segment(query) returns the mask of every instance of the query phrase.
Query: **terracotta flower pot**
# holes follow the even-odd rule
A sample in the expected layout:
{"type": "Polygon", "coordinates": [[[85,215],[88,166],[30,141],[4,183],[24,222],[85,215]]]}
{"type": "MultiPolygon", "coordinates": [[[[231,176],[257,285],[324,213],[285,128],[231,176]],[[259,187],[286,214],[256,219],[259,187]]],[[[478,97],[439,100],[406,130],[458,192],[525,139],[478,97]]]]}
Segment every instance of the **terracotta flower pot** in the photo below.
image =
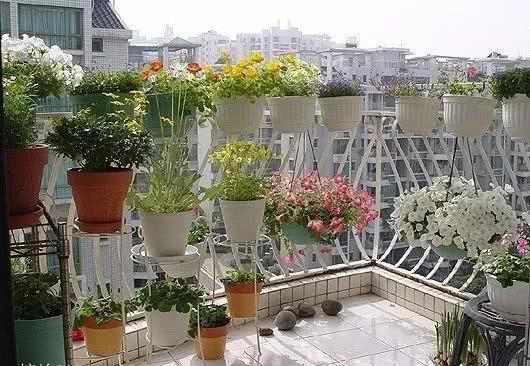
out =
{"type": "Polygon", "coordinates": [[[88,318],[84,320],[82,329],[88,354],[92,355],[105,357],[115,355],[122,351],[122,341],[124,333],[124,327],[121,320],[114,320],[101,325],[96,324],[95,318],[88,318]]]}
{"type": "Polygon", "coordinates": [[[250,318],[255,316],[256,312],[256,305],[259,301],[260,294],[262,287],[262,283],[257,283],[257,292],[255,292],[255,285],[253,282],[247,283],[225,284],[225,289],[229,313],[231,318],[250,318]]]}
{"type": "Polygon", "coordinates": [[[220,359],[223,357],[226,347],[226,337],[228,333],[228,325],[214,328],[200,328],[200,337],[201,335],[200,343],[198,337],[194,339],[194,344],[195,352],[198,358],[208,360],[213,360],[220,359]]]}
{"type": "Polygon", "coordinates": [[[15,229],[29,227],[39,223],[39,219],[42,214],[42,208],[38,206],[40,190],[44,167],[47,163],[48,159],[48,147],[44,145],[36,145],[32,147],[24,149],[6,149],[7,186],[9,214],[9,229],[15,229]]]}
{"type": "Polygon", "coordinates": [[[72,194],[77,208],[78,218],[76,222],[80,230],[89,233],[109,233],[121,230],[123,204],[132,180],[132,169],[120,169],[104,172],[86,172],[82,171],[78,168],[68,169],[67,176],[68,182],[72,188],[72,194]]]}

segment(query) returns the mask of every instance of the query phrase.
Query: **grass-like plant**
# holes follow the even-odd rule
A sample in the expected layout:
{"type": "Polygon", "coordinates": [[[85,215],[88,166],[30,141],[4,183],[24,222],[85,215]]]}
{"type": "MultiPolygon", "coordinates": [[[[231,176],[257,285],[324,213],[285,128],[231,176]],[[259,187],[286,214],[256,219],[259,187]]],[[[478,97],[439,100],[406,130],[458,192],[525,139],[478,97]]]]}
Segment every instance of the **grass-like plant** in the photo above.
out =
{"type": "Polygon", "coordinates": [[[493,95],[495,98],[501,101],[513,97],[516,93],[524,94],[528,97],[530,97],[530,68],[517,68],[505,71],[494,75],[491,80],[491,87],[493,95]]]}
{"type": "Polygon", "coordinates": [[[342,76],[320,85],[319,96],[321,98],[337,97],[346,96],[360,96],[365,95],[359,81],[351,79],[347,79],[342,76]]]}
{"type": "MultiPolygon", "coordinates": [[[[76,310],[74,325],[75,328],[80,328],[86,319],[93,318],[98,326],[103,325],[115,320],[123,320],[122,303],[110,297],[97,299],[93,297],[87,297],[82,300],[81,303],[76,310]]],[[[136,306],[129,300],[125,300],[124,305],[125,315],[130,312],[136,310],[136,306]]]]}
{"type": "MultiPolygon", "coordinates": [[[[210,305],[200,304],[198,308],[200,312],[200,328],[214,328],[224,326],[230,323],[230,318],[227,314],[227,310],[226,306],[222,305],[208,304],[210,305]]],[[[197,308],[193,308],[191,312],[188,333],[193,339],[197,336],[197,332],[199,325],[198,323],[197,308]]]]}
{"type": "Polygon", "coordinates": [[[253,283],[256,277],[257,283],[262,283],[266,282],[265,276],[261,273],[255,273],[254,271],[250,271],[244,268],[233,270],[227,271],[226,275],[220,280],[224,284],[232,284],[249,283],[253,283]]]}
{"type": "Polygon", "coordinates": [[[13,291],[14,311],[15,319],[20,320],[29,320],[42,319],[57,316],[62,314],[62,306],[61,299],[49,289],[58,282],[58,277],[52,273],[21,273],[13,275],[13,291]]]}
{"type": "Polygon", "coordinates": [[[121,93],[128,93],[132,91],[140,91],[143,86],[143,82],[139,73],[135,70],[121,70],[117,71],[98,71],[86,73],[80,83],[71,93],[73,95],[84,95],[93,94],[112,93],[116,94],[121,93]]]}
{"type": "Polygon", "coordinates": [[[200,297],[204,296],[205,292],[194,285],[188,284],[183,278],[177,279],[169,279],[155,282],[149,286],[145,286],[137,292],[133,300],[134,304],[144,308],[144,310],[150,312],[156,310],[163,312],[170,312],[173,308],[180,313],[189,313],[192,307],[196,307],[199,301],[200,297]]]}
{"type": "Polygon", "coordinates": [[[17,78],[3,79],[4,95],[4,110],[3,114],[5,126],[5,142],[7,148],[26,148],[33,144],[35,140],[34,121],[34,103],[30,96],[31,89],[30,80],[22,76],[17,78]]]}

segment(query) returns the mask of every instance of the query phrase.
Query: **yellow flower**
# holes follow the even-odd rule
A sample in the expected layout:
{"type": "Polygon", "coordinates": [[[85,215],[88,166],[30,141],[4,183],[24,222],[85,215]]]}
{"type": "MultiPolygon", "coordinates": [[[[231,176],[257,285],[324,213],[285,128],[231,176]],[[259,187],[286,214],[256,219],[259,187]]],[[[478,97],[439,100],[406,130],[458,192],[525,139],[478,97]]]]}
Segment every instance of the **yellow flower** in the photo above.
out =
{"type": "Polygon", "coordinates": [[[231,71],[231,76],[236,77],[242,77],[244,75],[243,70],[239,65],[234,67],[233,67],[231,71]]]}
{"type": "Polygon", "coordinates": [[[244,58],[238,63],[237,67],[238,66],[241,68],[245,68],[250,65],[250,60],[248,58],[244,58]]]}
{"type": "Polygon", "coordinates": [[[232,73],[232,71],[233,67],[230,65],[226,65],[228,66],[224,66],[223,69],[222,68],[224,74],[228,75],[232,73]]]}
{"type": "Polygon", "coordinates": [[[275,61],[271,61],[266,65],[267,71],[273,74],[275,74],[279,72],[281,67],[279,62],[275,61]]]}
{"type": "Polygon", "coordinates": [[[253,66],[251,66],[244,69],[244,71],[245,76],[247,76],[249,78],[253,78],[257,77],[257,73],[258,75],[256,68],[253,66]]]}
{"type": "Polygon", "coordinates": [[[261,53],[257,51],[253,51],[250,56],[250,59],[252,63],[259,63],[263,61],[264,59],[261,53]]]}

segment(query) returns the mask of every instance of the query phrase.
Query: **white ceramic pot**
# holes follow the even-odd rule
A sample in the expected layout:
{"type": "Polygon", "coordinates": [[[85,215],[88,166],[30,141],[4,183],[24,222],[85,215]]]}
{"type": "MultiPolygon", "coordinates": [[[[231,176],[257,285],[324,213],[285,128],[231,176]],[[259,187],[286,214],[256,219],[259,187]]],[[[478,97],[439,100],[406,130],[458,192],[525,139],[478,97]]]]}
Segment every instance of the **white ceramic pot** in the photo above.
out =
{"type": "Polygon", "coordinates": [[[435,98],[422,97],[418,96],[401,96],[396,99],[396,118],[399,125],[405,134],[409,135],[421,135],[430,133],[435,126],[437,121],[437,117],[440,106],[440,100],[435,98]]]}
{"type": "Polygon", "coordinates": [[[189,233],[193,219],[193,211],[189,211],[169,214],[157,214],[140,212],[141,229],[141,233],[144,238],[144,243],[148,256],[162,257],[169,256],[181,256],[185,254],[186,247],[189,233]]]}
{"type": "Polygon", "coordinates": [[[281,133],[292,133],[303,132],[315,126],[316,97],[312,96],[289,96],[287,97],[276,97],[267,99],[270,108],[270,112],[272,123],[272,127],[281,133]]]}
{"type": "Polygon", "coordinates": [[[447,132],[453,133],[458,136],[469,137],[478,137],[487,131],[492,122],[495,103],[495,99],[481,97],[460,95],[443,95],[443,105],[444,117],[447,132]]]}
{"type": "Polygon", "coordinates": [[[146,312],[146,317],[148,329],[148,336],[154,345],[164,347],[171,347],[179,344],[189,339],[187,332],[189,323],[190,313],[179,313],[174,308],[169,312],[161,312],[157,310],[146,312]]]}
{"type": "Polygon", "coordinates": [[[329,131],[355,131],[362,118],[364,100],[364,96],[342,96],[338,97],[319,98],[318,101],[320,106],[323,123],[329,131]]]}
{"type": "Polygon", "coordinates": [[[265,206],[265,199],[259,199],[261,200],[249,201],[232,201],[220,200],[221,209],[226,230],[228,240],[235,242],[251,242],[257,239],[259,229],[263,221],[265,206]]]}
{"type": "Polygon", "coordinates": [[[215,101],[216,111],[216,121],[223,132],[229,135],[254,133],[263,119],[264,98],[259,98],[254,102],[245,97],[235,97],[237,98],[223,99],[219,99],[215,101]]]}
{"type": "Polygon", "coordinates": [[[526,313],[528,305],[528,300],[529,284],[521,281],[514,281],[512,286],[503,288],[501,284],[497,281],[496,277],[490,274],[486,274],[487,282],[487,292],[491,303],[493,307],[501,316],[507,320],[522,323],[524,323],[526,319],[526,313]]]}
{"type": "Polygon", "coordinates": [[[516,138],[522,138],[530,141],[530,99],[524,94],[519,93],[503,102],[502,107],[502,116],[505,129],[510,136],[516,138]]]}

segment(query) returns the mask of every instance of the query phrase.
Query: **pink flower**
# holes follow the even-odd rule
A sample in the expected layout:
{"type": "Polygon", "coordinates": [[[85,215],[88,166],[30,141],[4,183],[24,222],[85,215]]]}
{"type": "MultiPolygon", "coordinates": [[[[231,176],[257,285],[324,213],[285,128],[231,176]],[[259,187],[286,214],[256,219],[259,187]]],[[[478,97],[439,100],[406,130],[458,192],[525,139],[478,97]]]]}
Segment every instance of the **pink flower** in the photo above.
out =
{"type": "Polygon", "coordinates": [[[333,247],[330,245],[326,245],[324,244],[320,246],[320,253],[323,254],[328,254],[332,252],[333,247]]]}
{"type": "Polygon", "coordinates": [[[322,235],[326,230],[325,224],[324,224],[322,220],[311,220],[307,225],[308,229],[312,231],[317,234],[322,235]]]}
{"type": "Polygon", "coordinates": [[[520,256],[523,257],[527,254],[528,250],[527,249],[527,245],[528,243],[526,239],[520,238],[517,242],[517,249],[520,256]]]}

